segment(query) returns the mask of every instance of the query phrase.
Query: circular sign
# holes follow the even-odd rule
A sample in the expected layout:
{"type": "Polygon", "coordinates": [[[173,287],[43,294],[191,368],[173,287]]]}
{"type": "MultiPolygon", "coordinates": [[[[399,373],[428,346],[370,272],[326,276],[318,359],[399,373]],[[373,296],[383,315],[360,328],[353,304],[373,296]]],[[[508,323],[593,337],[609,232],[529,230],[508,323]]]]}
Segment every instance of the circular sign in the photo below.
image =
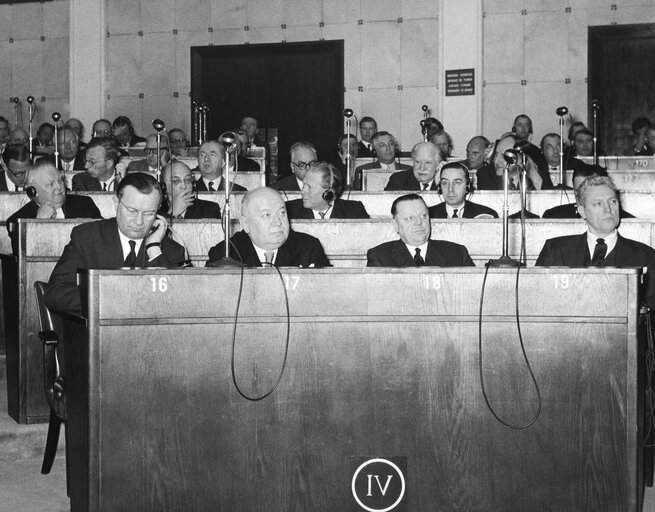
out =
{"type": "MultiPolygon", "coordinates": [[[[353,496],[358,504],[364,509],[369,512],[388,512],[395,508],[403,499],[405,492],[405,481],[403,473],[397,465],[386,459],[380,458],[368,459],[356,469],[352,478],[351,487],[353,496]],[[375,464],[381,464],[389,468],[399,476],[399,484],[390,489],[388,488],[390,477],[385,484],[380,484],[379,475],[368,475],[368,484],[367,488],[370,496],[372,485],[372,477],[376,476],[376,483],[381,494],[385,495],[385,490],[392,490],[396,492],[393,496],[397,496],[395,500],[388,506],[384,505],[386,508],[373,508],[365,504],[358,494],[357,478],[363,469],[371,466],[375,464]]],[[[386,495],[384,500],[393,500],[392,496],[386,498],[386,495]]],[[[391,475],[384,476],[391,477],[391,475]]]]}

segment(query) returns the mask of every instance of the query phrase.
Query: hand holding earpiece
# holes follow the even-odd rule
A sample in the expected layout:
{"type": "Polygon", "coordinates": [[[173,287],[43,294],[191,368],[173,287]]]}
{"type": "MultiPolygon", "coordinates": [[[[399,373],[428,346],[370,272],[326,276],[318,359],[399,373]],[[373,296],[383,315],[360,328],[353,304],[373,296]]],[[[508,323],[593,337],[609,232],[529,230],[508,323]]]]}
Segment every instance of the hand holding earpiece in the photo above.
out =
{"type": "Polygon", "coordinates": [[[165,235],[168,228],[168,224],[165,218],[161,215],[157,215],[150,232],[147,236],[145,242],[146,246],[152,243],[161,243],[165,235]]]}

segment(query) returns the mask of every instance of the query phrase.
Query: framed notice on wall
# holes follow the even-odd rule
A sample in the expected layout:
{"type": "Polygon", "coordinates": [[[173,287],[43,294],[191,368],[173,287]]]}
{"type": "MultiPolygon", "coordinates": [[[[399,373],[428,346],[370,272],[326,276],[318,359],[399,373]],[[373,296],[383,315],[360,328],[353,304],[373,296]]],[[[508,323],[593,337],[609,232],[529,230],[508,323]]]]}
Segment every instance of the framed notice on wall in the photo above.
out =
{"type": "Polygon", "coordinates": [[[458,96],[473,95],[475,94],[474,77],[474,68],[467,69],[447,70],[445,72],[445,96],[458,96]]]}

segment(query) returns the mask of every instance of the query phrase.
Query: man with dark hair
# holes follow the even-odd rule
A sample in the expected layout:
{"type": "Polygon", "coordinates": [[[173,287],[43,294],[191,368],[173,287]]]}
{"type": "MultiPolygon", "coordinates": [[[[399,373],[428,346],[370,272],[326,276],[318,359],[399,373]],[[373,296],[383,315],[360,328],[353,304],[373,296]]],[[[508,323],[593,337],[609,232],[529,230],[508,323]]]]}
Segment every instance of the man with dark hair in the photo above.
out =
{"type": "Polygon", "coordinates": [[[187,157],[190,146],[190,142],[186,134],[182,129],[178,128],[172,128],[168,133],[170,144],[171,153],[173,157],[187,157]]]}
{"type": "Polygon", "coordinates": [[[427,205],[418,194],[408,194],[399,197],[394,201],[391,208],[393,226],[401,239],[384,243],[373,248],[367,252],[367,266],[386,267],[443,266],[474,266],[467,249],[462,245],[446,241],[430,239],[431,227],[427,205]]]}
{"type": "Polygon", "coordinates": [[[92,138],[113,138],[112,127],[110,120],[104,119],[99,119],[94,122],[92,128],[92,138]]]}
{"type": "Polygon", "coordinates": [[[134,147],[138,144],[145,144],[146,139],[135,134],[135,130],[131,121],[127,116],[122,115],[115,118],[112,124],[112,131],[114,138],[119,146],[119,147],[124,148],[134,147]]]}
{"type": "MultiPolygon", "coordinates": [[[[59,169],[68,172],[76,170],[85,170],[85,165],[84,152],[80,150],[79,144],[80,142],[77,133],[71,128],[62,128],[58,133],[57,149],[59,154],[59,169]]],[[[43,160],[48,160],[54,164],[55,160],[55,155],[51,154],[40,158],[43,160]]]]}
{"type": "Polygon", "coordinates": [[[437,119],[433,117],[429,117],[424,120],[424,124],[427,135],[427,140],[430,142],[436,133],[444,131],[444,127],[442,123],[437,119]]]}
{"type": "Polygon", "coordinates": [[[357,218],[370,218],[364,206],[360,201],[344,200],[340,198],[343,188],[341,174],[335,166],[326,162],[319,162],[310,166],[305,175],[301,198],[285,202],[289,219],[304,219],[357,218]]]}
{"type": "Polygon", "coordinates": [[[407,168],[391,175],[384,190],[387,191],[410,191],[437,190],[436,175],[437,168],[442,159],[440,150],[433,142],[420,142],[413,147],[411,152],[413,163],[413,167],[405,166],[407,168]]]}
{"type": "Polygon", "coordinates": [[[593,134],[589,129],[584,128],[577,131],[574,136],[574,141],[575,155],[581,157],[589,156],[593,156],[593,134]]]}
{"type": "Polygon", "coordinates": [[[24,186],[27,173],[30,168],[31,164],[29,156],[29,150],[22,144],[8,145],[2,154],[2,171],[0,174],[0,191],[22,191],[24,186]]]}
{"type": "Polygon", "coordinates": [[[633,145],[633,154],[636,156],[653,156],[653,149],[649,144],[647,138],[646,133],[651,124],[649,119],[645,117],[638,117],[633,121],[631,126],[634,140],[633,145]]]}
{"type": "Polygon", "coordinates": [[[259,135],[258,121],[255,117],[248,115],[243,117],[241,121],[240,129],[247,133],[248,138],[248,142],[247,147],[265,147],[265,140],[259,135]]]}
{"type": "Polygon", "coordinates": [[[161,189],[154,177],[143,173],[134,173],[125,177],[117,187],[116,217],[73,227],[70,240],[52,273],[45,295],[45,303],[53,312],[80,315],[81,311],[80,293],[76,283],[77,269],[117,269],[123,267],[135,268],[148,267],[165,267],[170,268],[180,266],[184,263],[184,248],[167,237],[168,224],[165,218],[157,213],[161,199],[161,189]]]}
{"type": "Polygon", "coordinates": [[[54,131],[54,127],[51,123],[45,122],[37,128],[36,136],[33,140],[33,149],[34,153],[43,155],[54,153],[54,144],[53,139],[54,131]]]}
{"type": "Polygon", "coordinates": [[[451,156],[453,148],[453,144],[451,136],[444,130],[442,130],[435,133],[430,139],[438,148],[440,152],[442,161],[447,161],[451,156]]]}
{"type": "Polygon", "coordinates": [[[429,214],[430,218],[467,218],[471,219],[478,218],[498,218],[497,212],[486,206],[472,202],[466,199],[467,193],[471,193],[470,177],[469,170],[465,165],[458,162],[453,162],[445,165],[441,168],[439,180],[439,193],[445,198],[443,202],[429,208],[429,214]]]}
{"type": "Polygon", "coordinates": [[[644,301],[651,306],[655,305],[655,281],[652,276],[655,271],[655,250],[644,244],[621,236],[617,231],[620,221],[618,191],[610,178],[603,176],[594,176],[584,180],[576,190],[579,215],[586,221],[587,232],[579,235],[564,236],[547,240],[536,262],[536,266],[601,267],[647,267],[648,271],[644,276],[645,288],[644,301]]]}
{"type": "Polygon", "coordinates": [[[1,115],[0,118],[0,149],[5,146],[8,142],[9,138],[9,121],[1,115]]]}
{"type": "Polygon", "coordinates": [[[270,187],[276,190],[287,191],[301,191],[303,186],[303,181],[305,174],[311,165],[317,162],[317,152],[313,144],[308,141],[300,141],[293,144],[290,148],[290,155],[292,175],[286,177],[273,183],[270,187]]]}
{"type": "MultiPolygon", "coordinates": [[[[237,137],[237,167],[239,172],[260,172],[261,168],[258,162],[244,156],[247,153],[249,145],[249,138],[247,133],[243,130],[235,130],[234,132],[237,137]]],[[[231,168],[234,168],[234,158],[231,156],[231,168]]]]}
{"type": "Polygon", "coordinates": [[[358,156],[362,158],[376,157],[371,139],[377,132],[377,124],[374,118],[369,116],[365,116],[360,119],[359,128],[361,140],[358,144],[358,156]]]}
{"type": "MultiPolygon", "coordinates": [[[[330,265],[319,240],[313,236],[291,230],[284,202],[279,192],[268,187],[262,187],[248,192],[242,200],[240,221],[242,229],[230,239],[230,256],[248,267],[258,267],[266,265],[301,267],[325,267],[330,265]]],[[[225,255],[225,240],[210,249],[208,266],[212,266],[225,255]]]]}
{"type": "Polygon", "coordinates": [[[341,175],[345,187],[347,184],[347,169],[348,161],[350,161],[351,185],[354,180],[355,174],[356,159],[358,158],[359,145],[355,135],[351,134],[343,134],[338,138],[337,149],[337,155],[334,163],[341,175]]]}
{"type": "MultiPolygon", "coordinates": [[[[224,160],[226,157],[226,150],[220,142],[213,140],[209,140],[202,143],[199,149],[198,156],[198,169],[201,175],[196,182],[195,186],[197,191],[225,191],[225,180],[223,176],[224,166],[224,160]]],[[[230,190],[235,192],[246,191],[246,188],[230,181],[230,190]]]]}
{"type": "MultiPolygon", "coordinates": [[[[561,144],[560,137],[557,133],[548,133],[542,137],[540,144],[541,149],[546,165],[545,171],[549,173],[554,172],[559,172],[561,144]]],[[[563,162],[564,164],[564,170],[574,170],[584,164],[582,161],[572,156],[564,154],[563,162]]]]}
{"type": "Polygon", "coordinates": [[[86,172],[76,174],[72,180],[72,191],[114,191],[116,186],[116,166],[120,158],[120,153],[113,139],[96,137],[91,140],[87,146],[85,157],[86,172]]]}
{"type": "Polygon", "coordinates": [[[550,177],[546,177],[548,173],[543,171],[548,167],[540,150],[536,145],[532,144],[531,140],[533,133],[533,124],[530,117],[525,114],[519,114],[514,120],[512,127],[511,133],[516,139],[517,147],[520,147],[525,154],[530,157],[537,166],[542,177],[543,185],[537,189],[546,189],[553,188],[550,177]]]}
{"type": "MultiPolygon", "coordinates": [[[[157,136],[154,132],[147,137],[144,150],[146,157],[142,159],[130,161],[127,167],[127,173],[141,172],[157,175],[157,136]]],[[[160,151],[159,155],[160,161],[160,170],[167,164],[170,159],[170,145],[167,133],[160,133],[160,151]]]]}
{"type": "Polygon", "coordinates": [[[167,207],[166,211],[160,211],[163,215],[179,219],[197,219],[212,218],[217,219],[221,217],[220,206],[215,202],[198,199],[195,189],[193,175],[189,167],[184,162],[172,160],[162,169],[162,177],[166,185],[167,207]]]}

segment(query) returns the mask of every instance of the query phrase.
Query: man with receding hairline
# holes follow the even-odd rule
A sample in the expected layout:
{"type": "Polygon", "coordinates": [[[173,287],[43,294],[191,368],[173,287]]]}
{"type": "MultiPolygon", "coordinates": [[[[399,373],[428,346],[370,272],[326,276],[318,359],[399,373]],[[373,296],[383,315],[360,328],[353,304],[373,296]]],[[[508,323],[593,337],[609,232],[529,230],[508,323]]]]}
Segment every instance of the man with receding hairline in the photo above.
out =
{"type": "MultiPolygon", "coordinates": [[[[71,128],[65,128],[58,131],[57,149],[59,154],[59,170],[63,170],[67,172],[75,170],[85,170],[84,152],[80,150],[79,146],[80,142],[77,133],[71,128]]],[[[54,153],[40,158],[45,159],[54,163],[55,159],[54,153]]]]}
{"type": "MultiPolygon", "coordinates": [[[[225,191],[225,180],[223,176],[224,166],[224,161],[226,157],[226,153],[225,149],[221,143],[215,140],[209,140],[202,143],[199,148],[198,157],[198,165],[197,169],[201,175],[196,181],[196,191],[225,191]]],[[[246,188],[237,184],[232,181],[230,184],[230,190],[234,192],[241,192],[246,191],[246,188]]]]}
{"type": "Polygon", "coordinates": [[[293,144],[290,148],[291,168],[292,174],[272,184],[270,188],[283,191],[301,191],[303,187],[303,181],[305,174],[311,165],[317,162],[317,152],[313,144],[308,141],[300,141],[293,144]]]}
{"type": "Polygon", "coordinates": [[[72,189],[75,191],[97,191],[114,192],[116,185],[116,176],[117,178],[116,166],[120,158],[120,153],[113,139],[109,138],[96,138],[91,140],[87,146],[85,157],[86,172],[77,174],[72,178],[72,189]]]}
{"type": "Polygon", "coordinates": [[[164,215],[179,219],[200,219],[209,218],[217,219],[221,217],[220,208],[218,204],[214,202],[198,199],[194,185],[194,178],[190,169],[185,163],[173,160],[166,165],[162,171],[162,177],[166,186],[167,206],[169,210],[161,212],[164,215]]]}
{"type": "Polygon", "coordinates": [[[413,147],[411,152],[413,163],[413,168],[409,168],[391,175],[384,190],[387,191],[400,191],[404,190],[409,191],[437,190],[437,184],[435,178],[437,169],[442,160],[439,148],[433,142],[420,142],[413,147]]]}

